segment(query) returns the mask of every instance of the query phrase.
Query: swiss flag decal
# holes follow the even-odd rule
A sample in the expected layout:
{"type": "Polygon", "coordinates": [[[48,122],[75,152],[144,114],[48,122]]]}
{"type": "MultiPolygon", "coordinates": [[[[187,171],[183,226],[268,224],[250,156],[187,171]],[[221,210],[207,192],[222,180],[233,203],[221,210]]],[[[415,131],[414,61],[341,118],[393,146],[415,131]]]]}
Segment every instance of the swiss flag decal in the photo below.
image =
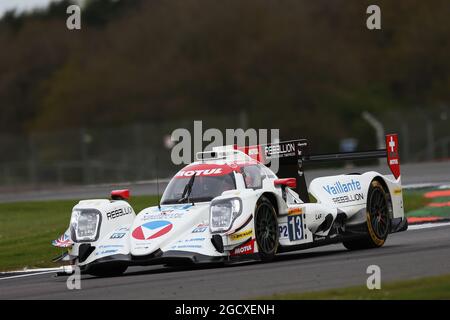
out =
{"type": "Polygon", "coordinates": [[[400,163],[398,147],[398,138],[397,134],[390,134],[386,135],[386,145],[387,159],[388,165],[392,173],[396,179],[401,176],[400,175],[400,163]]]}

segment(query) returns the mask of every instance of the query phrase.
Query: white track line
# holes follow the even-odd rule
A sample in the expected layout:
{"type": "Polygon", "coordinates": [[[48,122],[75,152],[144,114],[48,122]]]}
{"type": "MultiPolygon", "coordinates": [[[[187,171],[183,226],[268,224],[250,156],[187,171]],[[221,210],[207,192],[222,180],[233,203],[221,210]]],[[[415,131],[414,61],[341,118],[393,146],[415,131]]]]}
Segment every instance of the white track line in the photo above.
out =
{"type": "Polygon", "coordinates": [[[43,268],[27,269],[12,271],[0,272],[0,274],[6,274],[23,273],[32,273],[39,272],[54,271],[58,271],[62,269],[59,267],[55,267],[53,268],[43,268]]]}
{"type": "Polygon", "coordinates": [[[408,227],[408,231],[411,230],[411,231],[423,229],[439,227],[444,226],[450,226],[450,222],[443,222],[441,223],[428,223],[413,225],[409,225],[408,227]]]}
{"type": "Polygon", "coordinates": [[[6,272],[0,273],[0,275],[11,274],[21,273],[22,274],[3,277],[0,277],[0,281],[3,280],[28,277],[32,276],[39,275],[54,273],[61,272],[65,273],[69,275],[73,272],[73,270],[72,266],[61,266],[63,267],[55,268],[48,268],[34,269],[22,270],[6,272]]]}
{"type": "Polygon", "coordinates": [[[440,183],[418,183],[414,184],[410,184],[402,185],[402,188],[405,189],[419,189],[426,188],[437,187],[441,188],[442,186],[447,187],[440,183]]]}
{"type": "Polygon", "coordinates": [[[0,278],[0,281],[5,280],[20,278],[28,277],[37,275],[41,275],[46,274],[55,273],[55,271],[43,271],[45,272],[40,272],[24,274],[20,275],[13,276],[3,277],[0,278]]]}

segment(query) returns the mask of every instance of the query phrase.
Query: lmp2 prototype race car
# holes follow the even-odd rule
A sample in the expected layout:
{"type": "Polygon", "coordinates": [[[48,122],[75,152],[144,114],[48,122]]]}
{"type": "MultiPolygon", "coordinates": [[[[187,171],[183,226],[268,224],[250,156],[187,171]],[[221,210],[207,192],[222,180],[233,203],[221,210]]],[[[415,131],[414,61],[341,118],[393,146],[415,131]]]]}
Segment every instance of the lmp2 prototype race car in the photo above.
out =
{"type": "Polygon", "coordinates": [[[159,264],[172,265],[204,263],[222,263],[246,260],[271,261],[276,254],[340,242],[349,250],[382,247],[389,233],[407,230],[407,220],[404,216],[397,134],[386,135],[386,149],[360,152],[315,155],[307,154],[307,140],[298,140],[246,147],[228,146],[215,148],[211,151],[197,153],[197,161],[186,166],[171,179],[158,205],[147,208],[136,214],[127,201],[129,197],[129,190],[116,190],[111,193],[111,199],[81,201],[73,208],[69,229],[52,244],[68,250],[55,261],[70,261],[71,266],[79,266],[82,272],[100,276],[120,275],[130,266],[159,264]],[[383,175],[373,171],[315,178],[307,188],[303,167],[312,162],[367,159],[386,157],[392,175],[383,175]],[[278,176],[266,165],[275,160],[279,163],[278,176]],[[310,201],[310,193],[316,201],[310,201]]]}

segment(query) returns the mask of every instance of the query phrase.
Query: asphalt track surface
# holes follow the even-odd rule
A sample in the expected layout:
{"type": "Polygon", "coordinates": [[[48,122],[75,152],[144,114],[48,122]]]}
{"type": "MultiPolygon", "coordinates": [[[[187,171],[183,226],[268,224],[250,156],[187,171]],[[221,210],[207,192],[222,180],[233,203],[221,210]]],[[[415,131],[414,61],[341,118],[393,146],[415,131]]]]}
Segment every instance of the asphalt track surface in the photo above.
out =
{"type": "Polygon", "coordinates": [[[378,265],[381,269],[381,284],[392,281],[444,274],[450,274],[450,225],[409,231],[391,235],[383,248],[350,252],[339,244],[286,254],[278,257],[273,263],[251,263],[222,267],[194,268],[168,268],[160,266],[130,268],[124,276],[111,278],[98,278],[82,275],[81,290],[68,290],[66,284],[66,276],[56,277],[52,274],[35,275],[22,278],[0,278],[0,299],[202,299],[240,299],[260,297],[276,293],[303,292],[336,288],[365,285],[368,277],[366,273],[368,265],[378,265]]]}
{"type": "MultiPolygon", "coordinates": [[[[157,186],[155,181],[143,181],[139,182],[119,183],[114,184],[83,186],[70,186],[51,188],[44,188],[30,191],[16,190],[3,190],[0,194],[0,203],[5,202],[34,201],[49,200],[103,198],[107,198],[113,189],[118,189],[127,188],[131,190],[132,195],[153,195],[157,194],[157,186]]],[[[433,184],[450,184],[450,161],[442,162],[430,162],[409,164],[405,164],[401,166],[403,185],[418,184],[425,182],[433,184]]],[[[315,178],[323,176],[360,172],[364,172],[372,170],[376,171],[382,174],[391,174],[386,164],[379,166],[315,170],[306,170],[306,178],[308,183],[315,178]]],[[[161,179],[159,189],[162,192],[168,183],[168,179],[161,179]]]]}

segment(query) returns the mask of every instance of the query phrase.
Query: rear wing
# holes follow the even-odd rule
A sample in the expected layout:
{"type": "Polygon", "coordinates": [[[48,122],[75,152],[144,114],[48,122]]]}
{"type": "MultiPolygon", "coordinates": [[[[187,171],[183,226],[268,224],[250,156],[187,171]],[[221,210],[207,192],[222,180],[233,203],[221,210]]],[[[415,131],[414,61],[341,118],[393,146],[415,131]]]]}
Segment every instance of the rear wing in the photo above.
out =
{"type": "Polygon", "coordinates": [[[278,159],[279,163],[279,170],[277,174],[280,178],[296,177],[297,181],[297,189],[296,191],[304,202],[309,202],[309,197],[304,172],[304,165],[309,163],[328,162],[375,159],[376,158],[387,158],[387,163],[392,173],[397,180],[400,176],[400,167],[398,143],[398,134],[388,134],[386,137],[386,148],[384,149],[365,151],[339,153],[319,154],[308,154],[308,143],[306,139],[287,141],[262,145],[241,147],[235,146],[234,148],[243,152],[252,158],[264,164],[269,164],[273,159],[278,159]]]}

